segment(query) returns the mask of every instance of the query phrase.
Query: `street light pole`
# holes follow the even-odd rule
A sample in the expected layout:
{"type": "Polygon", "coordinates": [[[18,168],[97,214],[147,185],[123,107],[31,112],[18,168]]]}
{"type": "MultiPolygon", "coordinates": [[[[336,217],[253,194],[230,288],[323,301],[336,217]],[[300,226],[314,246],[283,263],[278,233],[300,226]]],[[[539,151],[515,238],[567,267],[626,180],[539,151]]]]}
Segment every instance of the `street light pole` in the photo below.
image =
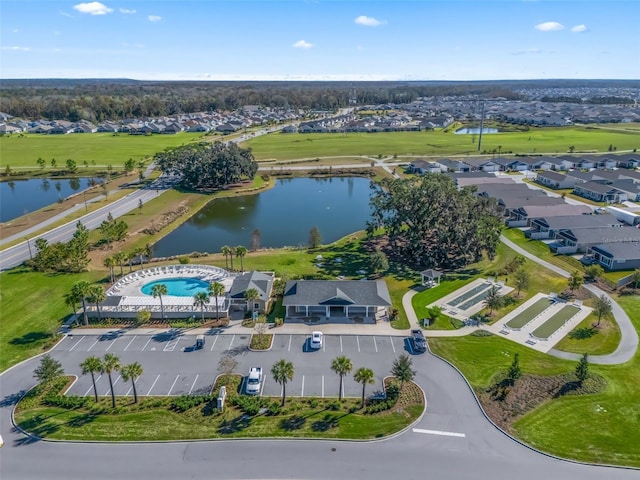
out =
{"type": "Polygon", "coordinates": [[[25,237],[25,238],[27,242],[28,247],[30,256],[30,259],[33,260],[32,251],[30,243],[30,239],[27,237],[25,237]]]}
{"type": "Polygon", "coordinates": [[[85,208],[85,212],[89,211],[88,210],[87,202],[86,197],[86,192],[87,191],[83,190],[83,196],[85,208]]]}

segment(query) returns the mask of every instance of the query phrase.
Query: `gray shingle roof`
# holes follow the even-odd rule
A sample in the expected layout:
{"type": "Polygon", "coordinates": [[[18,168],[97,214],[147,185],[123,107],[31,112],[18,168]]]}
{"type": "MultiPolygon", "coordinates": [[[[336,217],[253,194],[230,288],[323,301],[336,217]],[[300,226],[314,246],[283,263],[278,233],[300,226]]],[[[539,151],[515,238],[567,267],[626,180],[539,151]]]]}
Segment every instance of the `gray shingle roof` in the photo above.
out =
{"type": "Polygon", "coordinates": [[[283,306],[298,305],[346,305],[369,306],[391,306],[391,299],[385,282],[381,280],[373,281],[339,280],[334,281],[316,280],[297,280],[287,282],[283,299],[283,306]]]}
{"type": "Polygon", "coordinates": [[[260,300],[267,301],[272,289],[272,284],[274,279],[273,275],[255,271],[246,272],[236,277],[233,282],[229,294],[230,298],[243,298],[246,291],[251,288],[254,288],[258,291],[260,300]]]}
{"type": "Polygon", "coordinates": [[[592,247],[593,251],[594,249],[608,257],[616,259],[633,260],[640,259],[640,242],[612,242],[614,243],[599,244],[592,247]]]}
{"type": "Polygon", "coordinates": [[[537,222],[545,224],[550,228],[555,230],[560,229],[583,228],[617,226],[621,224],[616,218],[611,215],[564,215],[554,217],[542,218],[537,222]]]}
{"type": "Polygon", "coordinates": [[[640,229],[630,227],[612,228],[608,227],[588,229],[578,229],[560,233],[561,237],[574,238],[579,244],[597,244],[602,243],[604,244],[622,242],[636,242],[640,241],[640,229]]]}

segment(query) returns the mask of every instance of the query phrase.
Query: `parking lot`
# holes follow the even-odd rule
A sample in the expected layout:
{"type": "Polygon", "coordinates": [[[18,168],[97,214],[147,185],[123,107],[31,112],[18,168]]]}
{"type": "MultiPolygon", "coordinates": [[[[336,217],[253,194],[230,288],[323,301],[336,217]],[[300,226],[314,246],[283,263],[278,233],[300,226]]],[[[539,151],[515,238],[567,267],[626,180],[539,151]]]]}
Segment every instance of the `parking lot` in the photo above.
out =
{"type": "MultiPolygon", "coordinates": [[[[295,369],[294,380],[287,384],[287,396],[338,397],[339,378],[330,368],[332,359],[343,354],[352,360],[353,372],[344,378],[344,396],[360,397],[362,387],[353,380],[353,373],[360,367],[372,368],[376,377],[375,384],[367,387],[369,393],[381,392],[383,378],[389,375],[393,360],[403,353],[414,354],[410,341],[403,337],[383,336],[325,335],[322,348],[315,350],[309,348],[309,335],[275,335],[271,351],[255,352],[249,350],[250,335],[214,334],[208,335],[203,349],[194,349],[196,335],[179,335],[168,333],[156,335],[123,335],[116,333],[108,335],[69,335],[53,350],[52,355],[62,361],[66,373],[79,375],[67,394],[94,395],[90,375],[81,375],[79,364],[87,357],[93,355],[100,357],[107,353],[116,354],[122,365],[136,361],[142,365],[144,373],[136,382],[138,396],[176,396],[186,394],[210,394],[216,377],[219,359],[224,355],[232,355],[239,364],[235,372],[246,375],[252,365],[262,367],[265,373],[261,391],[263,396],[279,396],[282,388],[271,378],[270,369],[275,362],[283,358],[292,362],[295,369]]],[[[124,382],[117,371],[112,376],[115,395],[133,395],[131,382],[124,382]]],[[[97,373],[96,382],[99,395],[110,395],[108,376],[97,373]]]]}

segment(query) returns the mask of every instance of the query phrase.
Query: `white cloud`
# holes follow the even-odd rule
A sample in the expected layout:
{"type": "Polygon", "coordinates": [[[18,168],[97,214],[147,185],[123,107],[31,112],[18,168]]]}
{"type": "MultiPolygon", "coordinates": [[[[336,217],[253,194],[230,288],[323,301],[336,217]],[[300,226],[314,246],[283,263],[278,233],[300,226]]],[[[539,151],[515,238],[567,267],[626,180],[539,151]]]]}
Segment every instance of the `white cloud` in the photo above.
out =
{"type": "Polygon", "coordinates": [[[119,12],[123,14],[135,14],[137,10],[133,9],[119,8],[119,12]]]}
{"type": "Polygon", "coordinates": [[[67,17],[72,17],[72,15],[66,12],[63,11],[59,11],[60,15],[67,17]]]}
{"type": "Polygon", "coordinates": [[[575,33],[579,33],[587,31],[587,26],[583,24],[579,24],[581,25],[572,26],[571,31],[575,33]]]}
{"type": "Polygon", "coordinates": [[[114,10],[99,2],[91,2],[87,3],[82,3],[72,6],[77,12],[93,15],[104,15],[113,12],[114,10]]]}
{"type": "Polygon", "coordinates": [[[304,40],[299,40],[292,45],[294,48],[309,49],[313,47],[314,45],[304,40]]]}
{"type": "Polygon", "coordinates": [[[363,15],[355,18],[354,21],[355,23],[360,25],[372,27],[376,27],[382,25],[386,23],[386,21],[381,21],[373,17],[363,15]]]}
{"type": "Polygon", "coordinates": [[[30,49],[29,47],[13,46],[2,46],[0,49],[4,51],[29,51],[30,49]]]}
{"type": "Polygon", "coordinates": [[[557,22],[551,21],[547,22],[536,24],[534,28],[540,31],[558,31],[564,29],[563,25],[557,22]]]}
{"type": "Polygon", "coordinates": [[[157,22],[161,20],[163,18],[160,16],[154,15],[150,15],[146,18],[148,18],[148,21],[153,22],[157,22]]]}

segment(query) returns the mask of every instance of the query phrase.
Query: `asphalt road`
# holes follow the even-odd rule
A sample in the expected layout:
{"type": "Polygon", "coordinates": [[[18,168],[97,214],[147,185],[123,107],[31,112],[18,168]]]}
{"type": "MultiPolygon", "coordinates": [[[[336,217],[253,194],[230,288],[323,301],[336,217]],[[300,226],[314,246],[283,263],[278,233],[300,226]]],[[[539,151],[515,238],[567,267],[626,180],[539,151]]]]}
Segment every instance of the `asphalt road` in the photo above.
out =
{"type": "MultiPolygon", "coordinates": [[[[127,444],[69,443],[40,441],[26,437],[12,428],[11,411],[18,396],[34,384],[32,373],[39,360],[34,358],[5,372],[1,375],[0,430],[6,444],[0,451],[0,475],[3,480],[60,479],[138,479],[213,478],[238,479],[261,478],[358,479],[387,480],[396,478],[419,479],[492,479],[500,478],[535,479],[637,479],[639,471],[576,464],[547,457],[517,443],[492,426],[484,417],[463,377],[451,366],[429,353],[412,355],[417,381],[426,392],[428,405],[426,413],[414,427],[393,438],[374,442],[313,441],[309,440],[249,440],[127,444]]],[[[329,336],[326,349],[312,353],[304,351],[304,336],[291,336],[293,348],[289,349],[289,335],[276,338],[273,352],[250,352],[239,339],[231,340],[230,335],[220,335],[214,346],[214,336],[209,336],[204,350],[196,352],[185,351],[192,339],[186,338],[166,352],[168,339],[154,341],[155,351],[133,338],[95,339],[67,338],[51,353],[71,369],[77,368],[77,359],[107,351],[116,353],[126,362],[136,359],[148,370],[157,361],[171,381],[189,365],[198,367],[192,371],[215,373],[214,359],[226,350],[236,351],[242,368],[261,363],[268,369],[273,358],[291,358],[296,367],[296,376],[318,374],[340,350],[339,336],[329,336]],[[124,350],[131,341],[138,347],[124,350]]],[[[347,349],[343,338],[342,353],[352,358],[355,366],[365,362],[384,376],[384,369],[406,344],[401,337],[393,337],[395,352],[389,343],[377,350],[372,338],[360,337],[360,353],[352,337],[347,349]]],[[[337,384],[337,377],[333,374],[331,383],[337,384]]]]}

